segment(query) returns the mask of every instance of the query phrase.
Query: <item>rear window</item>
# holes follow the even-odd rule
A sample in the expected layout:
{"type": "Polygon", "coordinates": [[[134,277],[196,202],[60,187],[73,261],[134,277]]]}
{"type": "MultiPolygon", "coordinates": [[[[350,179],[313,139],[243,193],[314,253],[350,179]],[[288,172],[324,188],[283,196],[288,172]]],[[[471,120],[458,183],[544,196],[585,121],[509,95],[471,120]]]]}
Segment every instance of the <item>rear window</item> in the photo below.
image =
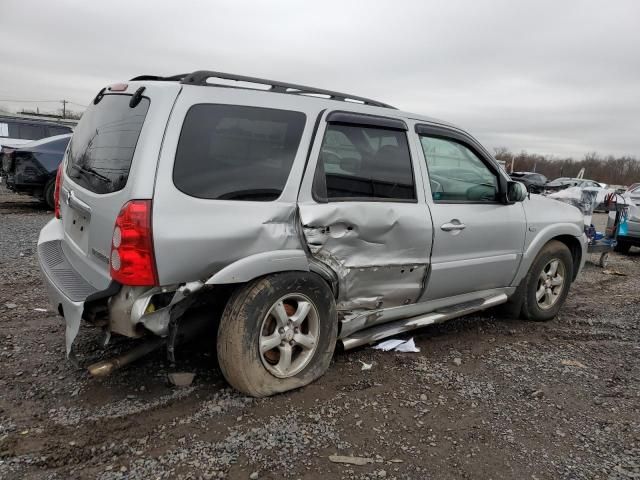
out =
{"type": "Polygon", "coordinates": [[[303,113],[290,111],[251,107],[227,105],[199,104],[190,108],[185,118],[176,153],[173,174],[174,185],[188,195],[199,198],[214,199],[268,201],[276,200],[281,194],[286,182],[299,145],[306,118],[303,113]]]}
{"type": "Polygon", "coordinates": [[[46,133],[45,126],[41,125],[33,124],[19,124],[19,134],[18,138],[23,139],[34,140],[38,140],[46,137],[46,133]]]}
{"type": "Polygon", "coordinates": [[[69,149],[66,173],[77,184],[95,193],[104,194],[119,191],[126,185],[135,149],[150,103],[148,98],[143,97],[133,109],[129,105],[131,95],[105,95],[97,105],[91,104],[82,117],[74,132],[69,149]]]}
{"type": "Polygon", "coordinates": [[[48,127],[48,133],[47,131],[48,136],[55,136],[69,133],[73,133],[72,132],[71,128],[67,127],[59,126],[55,126],[51,127],[52,126],[48,127]]]}

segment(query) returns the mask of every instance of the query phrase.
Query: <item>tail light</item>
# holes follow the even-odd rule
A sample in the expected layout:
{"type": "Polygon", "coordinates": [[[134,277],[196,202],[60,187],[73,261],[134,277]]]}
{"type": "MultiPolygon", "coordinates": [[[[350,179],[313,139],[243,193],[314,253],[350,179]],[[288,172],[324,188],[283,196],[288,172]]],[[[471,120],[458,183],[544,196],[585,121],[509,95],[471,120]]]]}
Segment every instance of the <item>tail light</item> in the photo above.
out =
{"type": "Polygon", "coordinates": [[[124,285],[135,286],[153,286],[158,284],[158,280],[152,240],[151,215],[152,200],[133,200],[124,205],[116,220],[112,238],[110,261],[110,271],[112,279],[124,285]]]}
{"type": "Polygon", "coordinates": [[[61,186],[63,165],[61,163],[58,168],[57,171],[55,183],[54,198],[54,210],[55,218],[59,219],[61,218],[60,207],[60,192],[61,186]]]}

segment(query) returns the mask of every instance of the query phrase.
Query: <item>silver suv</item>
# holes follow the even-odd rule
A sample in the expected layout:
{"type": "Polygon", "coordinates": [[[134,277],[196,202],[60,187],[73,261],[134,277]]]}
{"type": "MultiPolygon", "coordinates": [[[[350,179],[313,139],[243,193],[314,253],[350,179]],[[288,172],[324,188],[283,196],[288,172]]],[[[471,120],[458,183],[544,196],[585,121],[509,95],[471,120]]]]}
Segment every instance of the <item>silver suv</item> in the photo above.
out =
{"type": "Polygon", "coordinates": [[[572,206],[527,193],[523,185],[510,180],[487,151],[465,131],[444,122],[401,111],[370,99],[297,85],[207,71],[171,77],[144,76],[101,89],[78,124],[58,174],[55,217],[41,231],[37,251],[52,302],[66,320],[66,349],[69,356],[81,323],[104,328],[107,333],[142,338],[138,347],[124,355],[89,367],[92,374],[103,375],[153,349],[165,346],[171,361],[181,337],[201,331],[202,324],[216,325],[218,363],[229,384],[248,395],[263,396],[304,386],[327,370],[337,343],[347,350],[393,335],[505,303],[514,313],[532,320],[549,320],[556,315],[585,260],[586,241],[581,213],[572,206]]]}

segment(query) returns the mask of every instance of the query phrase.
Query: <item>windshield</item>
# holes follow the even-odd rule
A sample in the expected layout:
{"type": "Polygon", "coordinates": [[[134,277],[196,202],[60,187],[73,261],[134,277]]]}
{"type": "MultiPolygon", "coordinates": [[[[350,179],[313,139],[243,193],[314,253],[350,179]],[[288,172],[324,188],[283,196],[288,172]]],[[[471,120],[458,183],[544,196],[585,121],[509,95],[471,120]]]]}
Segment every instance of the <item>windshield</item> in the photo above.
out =
{"type": "Polygon", "coordinates": [[[136,146],[150,103],[148,98],[143,98],[133,109],[129,105],[131,95],[105,95],[97,105],[91,104],[76,128],[70,144],[66,173],[77,184],[95,193],[104,194],[121,190],[126,184],[136,146]]]}

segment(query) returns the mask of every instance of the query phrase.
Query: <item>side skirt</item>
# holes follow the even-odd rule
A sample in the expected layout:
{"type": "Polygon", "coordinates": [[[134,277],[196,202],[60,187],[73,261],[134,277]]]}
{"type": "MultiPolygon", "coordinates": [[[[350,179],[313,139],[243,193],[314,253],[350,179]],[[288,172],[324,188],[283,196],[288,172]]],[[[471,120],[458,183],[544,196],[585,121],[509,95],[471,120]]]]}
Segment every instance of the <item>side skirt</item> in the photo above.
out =
{"type": "Polygon", "coordinates": [[[472,313],[490,308],[507,302],[508,298],[507,293],[500,293],[494,295],[441,308],[432,312],[419,315],[378,325],[355,332],[346,337],[341,339],[342,344],[345,350],[376,342],[382,339],[408,331],[460,317],[472,313]]]}

